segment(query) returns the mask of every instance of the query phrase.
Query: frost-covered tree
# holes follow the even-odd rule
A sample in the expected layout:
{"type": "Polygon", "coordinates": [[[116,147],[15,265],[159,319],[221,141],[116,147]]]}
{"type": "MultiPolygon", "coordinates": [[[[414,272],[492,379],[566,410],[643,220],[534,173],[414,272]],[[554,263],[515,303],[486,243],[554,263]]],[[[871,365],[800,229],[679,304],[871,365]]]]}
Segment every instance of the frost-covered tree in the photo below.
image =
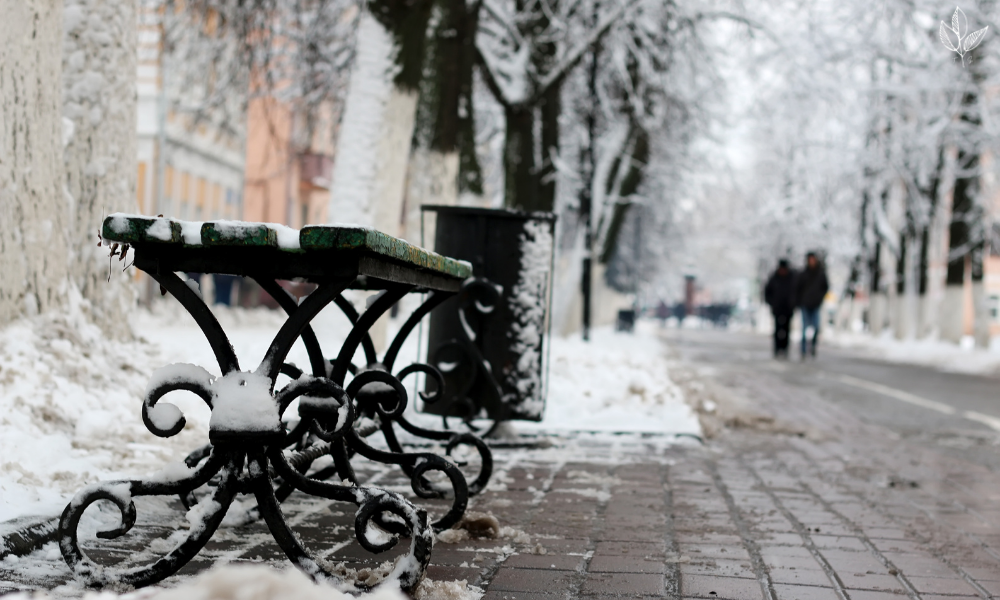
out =
{"type": "MultiPolygon", "coordinates": [[[[871,328],[876,332],[888,323],[900,338],[937,334],[957,342],[963,332],[964,283],[971,274],[978,344],[988,343],[988,325],[982,281],[984,244],[988,225],[984,177],[989,177],[988,162],[981,159],[996,152],[995,135],[988,117],[990,77],[995,78],[998,64],[995,52],[977,47],[982,35],[969,35],[969,21],[961,9],[937,15],[937,6],[887,3],[884,28],[872,57],[869,141],[863,168],[866,203],[863,223],[867,230],[872,300],[871,328]],[[947,35],[962,37],[962,57],[947,51],[955,47],[947,35]],[[944,273],[931,271],[936,262],[948,265],[944,273]]],[[[989,15],[977,10],[973,18],[982,23],[989,15]]]]}
{"type": "Polygon", "coordinates": [[[106,248],[97,247],[97,234],[104,213],[134,206],[135,150],[135,5],[128,0],[25,1],[10,1],[3,3],[6,19],[0,43],[0,98],[4,113],[0,121],[3,148],[0,164],[0,324],[22,315],[67,308],[68,303],[89,308],[87,315],[113,337],[130,335],[120,313],[134,298],[126,277],[108,263],[106,248]],[[87,304],[74,301],[81,296],[87,304]]]}
{"type": "MultiPolygon", "coordinates": [[[[924,336],[936,331],[949,339],[961,334],[961,285],[971,271],[975,298],[982,297],[977,279],[987,224],[991,156],[996,152],[991,113],[997,74],[996,48],[973,39],[960,57],[941,41],[942,22],[966,35],[992,25],[993,2],[967,7],[968,25],[955,26],[952,8],[945,10],[931,2],[886,1],[877,11],[862,3],[801,2],[793,13],[780,1],[745,2],[745,13],[774,35],[736,41],[723,72],[731,87],[741,87],[745,101],[732,98],[733,119],[719,128],[725,138],[707,143],[733,155],[721,163],[729,168],[709,178],[717,195],[719,184],[743,205],[724,228],[756,255],[762,277],[782,255],[798,260],[807,249],[825,251],[838,293],[848,299],[860,292],[869,293],[868,321],[874,332],[888,326],[900,337],[924,336]],[[948,262],[950,276],[937,266],[948,262]]],[[[687,236],[695,246],[697,237],[710,235],[693,227],[687,236]]],[[[704,194],[694,196],[715,211],[717,206],[704,194]]],[[[986,323],[980,308],[986,303],[977,300],[977,323],[986,323]]]]}
{"type": "Polygon", "coordinates": [[[560,142],[560,117],[562,113],[562,87],[567,77],[586,55],[629,10],[636,0],[624,0],[603,5],[599,2],[540,0],[536,2],[485,0],[476,43],[484,81],[497,102],[503,106],[505,118],[504,172],[505,205],[512,208],[551,211],[555,205],[555,171],[560,142]]]}
{"type": "Polygon", "coordinates": [[[0,274],[0,325],[18,317],[58,308],[65,302],[68,265],[67,201],[63,190],[64,170],[62,159],[63,128],[61,98],[62,0],[4,0],[2,7],[6,17],[0,25],[0,149],[0,274]]]}
{"type": "Polygon", "coordinates": [[[63,109],[66,143],[63,157],[66,176],[67,225],[70,255],[69,272],[75,287],[99,309],[92,313],[104,329],[119,335],[129,335],[129,329],[121,315],[135,300],[134,290],[120,273],[123,262],[116,259],[109,265],[108,248],[96,246],[96,233],[105,215],[117,211],[133,212],[136,201],[136,2],[132,0],[65,0],[63,17],[64,29],[62,53],[63,109]]]}
{"type": "MultiPolygon", "coordinates": [[[[685,171],[690,172],[693,138],[706,133],[714,105],[725,87],[716,75],[716,46],[702,37],[718,26],[724,15],[703,5],[669,2],[637,2],[588,52],[581,65],[568,76],[562,92],[567,112],[562,119],[563,134],[558,154],[558,210],[561,216],[561,250],[571,256],[568,269],[560,275],[555,301],[557,321],[567,318],[572,299],[591,266],[596,314],[602,310],[596,303],[608,296],[606,283],[618,290],[643,294],[654,287],[675,260],[670,219],[685,171]]],[[[745,22],[737,26],[745,32],[745,22]]]]}
{"type": "Polygon", "coordinates": [[[408,217],[412,222],[420,204],[455,204],[460,196],[480,197],[484,194],[482,172],[476,146],[476,55],[475,42],[482,10],[481,2],[453,2],[449,0],[437,0],[433,5],[427,38],[423,75],[419,85],[419,100],[409,166],[406,198],[408,217]]]}
{"type": "Polygon", "coordinates": [[[208,120],[223,132],[238,132],[243,130],[247,104],[253,98],[267,96],[289,104],[307,121],[317,118],[327,102],[342,95],[354,54],[354,36],[359,10],[356,0],[141,0],[163,15],[163,62],[172,110],[185,116],[194,126],[208,120]]]}
{"type": "Polygon", "coordinates": [[[419,84],[421,80],[427,27],[432,7],[431,0],[375,0],[366,4],[358,24],[356,53],[346,98],[342,129],[337,142],[338,156],[334,168],[329,215],[332,220],[372,225],[394,235],[399,235],[406,173],[417,106],[419,84]]]}

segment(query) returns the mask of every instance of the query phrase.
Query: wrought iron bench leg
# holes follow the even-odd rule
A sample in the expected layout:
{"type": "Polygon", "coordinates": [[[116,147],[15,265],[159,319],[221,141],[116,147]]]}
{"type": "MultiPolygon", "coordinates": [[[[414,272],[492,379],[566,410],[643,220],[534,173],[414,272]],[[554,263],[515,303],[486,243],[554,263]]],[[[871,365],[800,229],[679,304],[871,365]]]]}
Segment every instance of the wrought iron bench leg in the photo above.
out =
{"type": "MultiPolygon", "coordinates": [[[[159,582],[181,568],[202,549],[220,524],[237,493],[253,493],[270,531],[292,561],[314,579],[339,579],[308,555],[285,522],[276,498],[270,473],[272,468],[290,486],[316,496],[355,503],[359,508],[356,529],[360,545],[377,553],[394,545],[398,536],[411,537],[409,559],[399,560],[392,575],[406,591],[413,591],[428,564],[432,535],[425,515],[399,495],[373,488],[336,485],[310,480],[289,463],[282,452],[290,443],[279,419],[293,400],[302,397],[299,413],[316,434],[334,443],[353,438],[354,401],[341,386],[325,377],[300,377],[275,393],[275,381],[292,344],[304,333],[310,321],[350,283],[342,281],[321,285],[287,319],[273,339],[259,367],[253,372],[241,372],[233,348],[217,320],[201,299],[173,273],[157,273],[153,276],[190,312],[210,342],[224,376],[216,378],[202,368],[191,365],[173,365],[156,372],[142,404],[143,422],[152,433],[165,438],[178,434],[186,420],[175,406],[157,403],[165,394],[177,390],[191,391],[204,399],[214,413],[208,436],[213,444],[189,455],[188,470],[172,480],[121,480],[92,485],[81,490],[65,509],[59,524],[60,549],[71,570],[90,585],[103,586],[113,582],[141,586],[159,582]],[[131,530],[137,519],[134,496],[175,495],[188,500],[192,491],[215,478],[219,480],[211,495],[199,502],[200,515],[183,541],[151,565],[116,570],[98,565],[85,555],[79,544],[78,529],[83,513],[97,500],[109,500],[117,506],[122,516],[119,527],[97,533],[100,538],[116,538],[131,530]],[[367,529],[381,523],[395,536],[382,545],[368,540],[367,529]],[[255,417],[244,422],[237,416],[248,401],[253,403],[255,417]],[[395,515],[396,520],[386,521],[384,513],[395,515]],[[226,416],[214,419],[221,410],[226,416]]],[[[321,356],[313,335],[314,356],[321,356]]],[[[366,377],[355,378],[361,386],[366,377]]]]}

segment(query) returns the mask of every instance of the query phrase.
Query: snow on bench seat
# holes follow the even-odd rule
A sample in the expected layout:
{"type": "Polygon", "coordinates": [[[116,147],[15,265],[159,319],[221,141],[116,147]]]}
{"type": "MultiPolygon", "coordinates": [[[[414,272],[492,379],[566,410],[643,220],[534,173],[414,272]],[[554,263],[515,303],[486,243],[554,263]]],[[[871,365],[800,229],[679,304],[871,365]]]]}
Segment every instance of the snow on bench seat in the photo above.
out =
{"type": "Polygon", "coordinates": [[[199,247],[227,247],[272,248],[280,252],[301,253],[339,251],[351,251],[367,253],[398,262],[414,268],[430,270],[449,277],[464,279],[472,275],[471,263],[446,257],[375,230],[357,225],[308,226],[300,230],[277,224],[222,220],[201,222],[119,213],[114,213],[104,220],[102,234],[104,240],[139,247],[150,245],[175,245],[186,248],[199,247]]]}

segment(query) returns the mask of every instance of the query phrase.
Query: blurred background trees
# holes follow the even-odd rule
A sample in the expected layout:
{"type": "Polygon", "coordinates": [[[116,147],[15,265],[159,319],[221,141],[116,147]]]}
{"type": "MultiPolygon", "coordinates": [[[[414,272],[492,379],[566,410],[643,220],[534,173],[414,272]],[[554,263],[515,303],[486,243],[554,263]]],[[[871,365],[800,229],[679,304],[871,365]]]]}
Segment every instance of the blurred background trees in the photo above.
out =
{"type": "MultiPolygon", "coordinates": [[[[998,9],[991,0],[946,9],[930,1],[824,2],[643,0],[308,0],[34,0],[17,6],[60,26],[39,61],[61,55],[61,64],[37,67],[60,80],[60,89],[45,91],[61,112],[39,121],[58,143],[38,156],[60,155],[62,162],[44,167],[66,185],[41,195],[61,211],[47,244],[66,244],[66,259],[45,267],[58,281],[63,268],[86,300],[131,302],[128,279],[107,285],[102,254],[82,242],[104,213],[121,209],[193,219],[240,218],[288,223],[357,222],[420,242],[420,204],[458,204],[556,212],[559,216],[555,324],[567,332],[578,322],[580,283],[590,274],[601,311],[679,301],[685,280],[694,277],[705,299],[751,307],[760,281],[780,257],[799,262],[806,250],[821,250],[831,271],[839,325],[907,338],[937,336],[955,341],[969,335],[981,346],[1000,325],[1000,289],[991,288],[996,187],[996,105],[1000,47],[992,41],[998,9]],[[976,47],[955,46],[977,35],[976,47]]],[[[1,295],[6,318],[52,306],[50,292],[27,277],[1,295]]],[[[29,185],[5,183],[4,192],[26,211],[29,185]]],[[[10,269],[30,273],[37,251],[21,257],[4,254],[10,269]]],[[[4,203],[7,224],[30,220],[4,203]]],[[[4,96],[10,111],[18,104],[9,78],[4,96]]],[[[6,239],[27,240],[27,233],[12,225],[6,239]]],[[[6,182],[18,179],[8,160],[6,182]]]]}

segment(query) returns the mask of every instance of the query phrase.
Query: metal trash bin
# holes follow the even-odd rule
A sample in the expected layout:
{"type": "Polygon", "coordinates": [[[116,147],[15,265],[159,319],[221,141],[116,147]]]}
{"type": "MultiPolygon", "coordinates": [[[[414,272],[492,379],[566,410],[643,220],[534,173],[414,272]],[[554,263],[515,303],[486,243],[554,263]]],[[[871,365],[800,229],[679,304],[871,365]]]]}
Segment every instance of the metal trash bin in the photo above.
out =
{"type": "MultiPolygon", "coordinates": [[[[513,420],[541,420],[544,412],[546,388],[549,315],[554,249],[555,215],[550,213],[527,213],[502,209],[425,205],[423,211],[437,213],[433,247],[436,253],[472,262],[474,278],[466,282],[461,293],[445,302],[431,313],[426,350],[429,362],[441,371],[445,381],[444,395],[434,402],[425,404],[423,410],[428,413],[467,419],[486,418],[496,421],[513,420]]],[[[428,393],[435,392],[436,385],[432,378],[427,379],[428,393]]]]}
{"type": "Polygon", "coordinates": [[[634,330],[636,318],[636,311],[633,309],[622,309],[617,312],[616,327],[616,331],[623,332],[633,332],[634,330]]]}

